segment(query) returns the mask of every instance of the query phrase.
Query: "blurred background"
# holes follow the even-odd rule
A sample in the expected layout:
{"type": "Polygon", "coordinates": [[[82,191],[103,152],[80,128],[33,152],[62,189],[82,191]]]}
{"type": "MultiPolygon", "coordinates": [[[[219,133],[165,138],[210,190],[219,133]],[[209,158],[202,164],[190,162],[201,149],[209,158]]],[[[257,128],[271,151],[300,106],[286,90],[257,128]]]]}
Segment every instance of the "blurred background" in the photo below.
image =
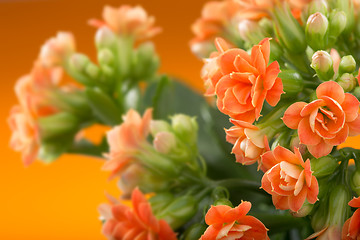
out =
{"type": "MultiPolygon", "coordinates": [[[[93,58],[95,57],[95,48],[93,42],[95,29],[87,25],[87,20],[91,18],[101,18],[102,9],[104,5],[119,6],[123,4],[141,5],[152,15],[156,17],[157,25],[163,27],[163,33],[154,38],[157,50],[161,58],[161,72],[166,72],[184,80],[188,84],[202,92],[202,82],[199,76],[202,62],[194,57],[189,50],[189,40],[193,37],[189,27],[200,15],[201,7],[207,0],[184,0],[180,1],[158,0],[50,0],[0,0],[0,69],[2,75],[0,93],[1,102],[0,113],[0,143],[2,156],[0,166],[0,239],[9,240],[31,239],[42,240],[86,240],[105,239],[100,233],[101,226],[96,208],[101,203],[106,201],[104,194],[105,190],[116,197],[118,193],[115,181],[108,182],[108,173],[100,171],[103,162],[93,158],[65,155],[51,165],[45,165],[37,161],[26,169],[22,164],[20,154],[12,151],[9,147],[10,132],[6,120],[12,105],[16,104],[15,95],[13,89],[15,82],[19,77],[29,72],[42,44],[49,38],[56,35],[57,31],[70,31],[76,36],[77,49],[93,58]]],[[[344,146],[360,146],[360,138],[353,138],[348,140],[344,146]]],[[[95,128],[91,134],[96,135],[100,130],[95,128]]]]}

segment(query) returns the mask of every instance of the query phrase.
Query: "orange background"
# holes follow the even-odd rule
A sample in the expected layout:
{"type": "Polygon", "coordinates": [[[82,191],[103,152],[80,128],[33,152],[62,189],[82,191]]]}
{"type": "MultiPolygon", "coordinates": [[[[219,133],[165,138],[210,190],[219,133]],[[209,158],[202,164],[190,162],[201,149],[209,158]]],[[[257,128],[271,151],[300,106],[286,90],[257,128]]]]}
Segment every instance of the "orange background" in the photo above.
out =
{"type": "MultiPolygon", "coordinates": [[[[16,103],[13,87],[17,78],[29,72],[42,44],[50,37],[55,35],[57,31],[71,31],[75,35],[79,52],[84,52],[93,58],[95,54],[93,43],[95,30],[86,24],[87,20],[91,18],[100,18],[102,9],[105,4],[116,6],[127,3],[132,5],[141,4],[152,15],[156,16],[158,26],[163,27],[163,33],[154,39],[159,54],[162,60],[161,72],[170,73],[183,79],[200,90],[202,85],[199,74],[202,63],[190,53],[188,43],[191,38],[190,25],[200,14],[201,8],[206,0],[129,0],[125,1],[103,0],[66,0],[18,1],[14,0],[0,1],[0,25],[1,35],[0,40],[1,100],[0,117],[1,121],[0,128],[1,135],[0,142],[2,157],[0,171],[0,239],[9,240],[27,239],[48,240],[87,240],[104,239],[100,233],[101,226],[96,208],[101,203],[105,201],[104,190],[116,196],[118,192],[114,182],[107,182],[108,174],[100,171],[101,161],[85,157],[73,156],[64,156],[49,166],[36,162],[28,168],[24,168],[20,159],[20,154],[12,151],[8,146],[10,134],[6,121],[11,106],[16,103]]],[[[346,142],[354,146],[360,137],[346,142]]]]}

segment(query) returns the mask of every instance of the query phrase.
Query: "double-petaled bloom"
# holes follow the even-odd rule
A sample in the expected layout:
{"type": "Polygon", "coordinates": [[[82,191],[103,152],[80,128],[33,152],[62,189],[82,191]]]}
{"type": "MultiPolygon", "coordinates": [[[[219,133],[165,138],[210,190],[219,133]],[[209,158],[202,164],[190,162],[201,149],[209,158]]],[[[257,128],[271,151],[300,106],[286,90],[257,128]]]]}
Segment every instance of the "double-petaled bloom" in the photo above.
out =
{"type": "Polygon", "coordinates": [[[10,143],[11,148],[22,153],[22,157],[24,165],[27,166],[36,160],[40,147],[40,136],[37,121],[39,118],[49,116],[58,112],[57,107],[52,104],[49,98],[53,89],[59,82],[61,75],[61,70],[56,68],[46,68],[39,61],[35,63],[31,73],[19,79],[15,87],[16,94],[19,101],[19,105],[14,106],[11,111],[8,119],[8,123],[12,132],[10,143]]]}
{"type": "Polygon", "coordinates": [[[344,142],[348,136],[354,136],[360,134],[360,118],[358,113],[359,109],[359,102],[356,97],[349,93],[344,93],[344,91],[340,85],[333,81],[329,81],[319,85],[317,89],[316,88],[317,99],[308,104],[304,102],[299,102],[295,103],[288,108],[284,114],[283,121],[289,128],[298,130],[299,139],[301,143],[306,145],[310,153],[317,158],[327,155],[332,151],[333,147],[338,145],[344,142]]]}
{"type": "Polygon", "coordinates": [[[216,58],[216,62],[215,73],[209,77],[209,78],[217,96],[217,105],[219,110],[224,113],[237,120],[252,122],[260,117],[260,113],[262,109],[265,99],[272,107],[278,103],[283,92],[283,85],[281,79],[277,76],[280,72],[278,61],[275,61],[269,64],[270,50],[270,38],[265,38],[257,45],[253,46],[250,56],[246,51],[239,49],[228,49],[222,40],[217,42],[220,53],[216,58]]]}
{"type": "Polygon", "coordinates": [[[121,125],[117,126],[111,130],[107,134],[107,140],[109,144],[109,153],[105,155],[109,160],[104,164],[103,169],[112,172],[111,176],[113,177],[117,175],[123,171],[130,163],[136,159],[135,157],[136,153],[140,150],[142,145],[147,143],[146,139],[149,134],[150,130],[150,124],[152,117],[152,110],[148,109],[144,114],[143,118],[141,118],[140,114],[134,110],[130,109],[127,113],[123,118],[123,122],[121,125]]]}
{"type": "Polygon", "coordinates": [[[229,207],[231,206],[223,205],[211,206],[207,213],[205,217],[205,221],[209,226],[205,232],[201,237],[200,240],[228,240],[255,239],[268,240],[267,230],[263,223],[254,217],[246,215],[251,209],[251,203],[244,201],[234,208],[229,207]]]}
{"type": "MultiPolygon", "coordinates": [[[[344,223],[342,231],[342,240],[355,240],[360,239],[360,210],[358,209],[357,209],[349,219],[344,223]]],[[[360,197],[356,198],[355,198],[350,201],[349,204],[351,207],[356,208],[360,208],[360,197]]]]}
{"type": "Polygon", "coordinates": [[[154,26],[155,20],[154,16],[148,16],[147,12],[140,6],[132,7],[128,5],[123,5],[122,7],[116,8],[108,6],[104,7],[102,15],[104,21],[93,19],[89,21],[90,25],[100,28],[106,26],[112,30],[113,32],[123,36],[129,36],[133,37],[136,41],[148,39],[161,32],[161,28],[154,26]]]}
{"type": "Polygon", "coordinates": [[[259,168],[261,168],[261,155],[270,150],[266,135],[257,127],[247,122],[231,119],[229,120],[235,125],[226,130],[226,139],[228,142],[233,144],[232,152],[236,157],[236,161],[242,164],[246,165],[250,165],[256,162],[258,163],[259,168]]]}
{"type": "Polygon", "coordinates": [[[143,240],[173,240],[177,239],[175,234],[167,222],[163,220],[158,220],[153,213],[150,205],[143,194],[135,187],[131,197],[133,209],[120,203],[115,204],[110,206],[111,205],[104,204],[99,207],[99,211],[105,222],[102,229],[103,234],[110,240],[126,240],[130,239],[143,240]]]}
{"type": "Polygon", "coordinates": [[[66,32],[59,32],[56,37],[54,37],[46,41],[46,42],[41,48],[39,59],[40,59],[41,63],[48,67],[51,67],[63,65],[66,60],[69,56],[75,52],[76,45],[75,44],[75,40],[74,36],[70,33],[66,32]]]}
{"type": "Polygon", "coordinates": [[[271,194],[274,206],[278,209],[285,210],[289,209],[294,212],[298,212],[306,200],[313,205],[317,200],[317,196],[319,192],[318,183],[316,177],[312,175],[312,173],[309,158],[304,162],[300,152],[297,148],[294,149],[295,153],[291,152],[291,151],[280,146],[277,146],[273,151],[269,151],[262,155],[262,164],[267,170],[262,179],[262,187],[267,193],[271,194]]]}

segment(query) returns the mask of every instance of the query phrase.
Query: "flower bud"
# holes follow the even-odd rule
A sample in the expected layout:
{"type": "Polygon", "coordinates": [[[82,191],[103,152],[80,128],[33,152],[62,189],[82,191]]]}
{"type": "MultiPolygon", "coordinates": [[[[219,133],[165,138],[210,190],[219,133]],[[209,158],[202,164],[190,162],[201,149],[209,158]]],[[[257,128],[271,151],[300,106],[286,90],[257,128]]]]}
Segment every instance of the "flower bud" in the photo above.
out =
{"type": "Polygon", "coordinates": [[[360,87],[355,87],[355,88],[352,94],[356,97],[359,98],[360,98],[360,87]]]}
{"type": "Polygon", "coordinates": [[[315,204],[311,204],[306,201],[305,202],[301,208],[298,212],[291,212],[291,214],[295,217],[304,217],[310,214],[313,209],[314,205],[315,204]]]}
{"type": "Polygon", "coordinates": [[[176,138],[174,134],[170,132],[159,132],[155,137],[153,143],[155,149],[159,152],[163,154],[167,154],[171,152],[172,150],[176,148],[176,138]]]}
{"type": "Polygon", "coordinates": [[[84,85],[90,86],[94,86],[95,85],[95,81],[92,77],[94,73],[92,68],[89,73],[87,70],[89,70],[87,68],[89,64],[92,64],[87,56],[83,54],[76,53],[76,54],[71,55],[70,60],[69,58],[68,64],[66,69],[69,75],[73,77],[75,80],[84,85]]]}
{"type": "Polygon", "coordinates": [[[241,38],[247,42],[248,42],[253,45],[261,41],[264,37],[261,33],[261,30],[258,25],[257,22],[251,20],[243,19],[245,20],[240,21],[238,25],[238,27],[239,33],[241,38]]]}
{"type": "Polygon", "coordinates": [[[74,133],[76,133],[79,127],[79,120],[72,114],[66,112],[62,112],[47,117],[43,117],[38,120],[38,124],[41,138],[44,142],[45,141],[53,139],[56,139],[62,136],[74,133]]]}
{"type": "Polygon", "coordinates": [[[308,6],[308,14],[309,16],[317,12],[319,12],[326,16],[328,12],[328,4],[326,0],[313,0],[315,1],[311,1],[308,6]]]}
{"type": "Polygon", "coordinates": [[[192,43],[191,46],[191,52],[197,57],[201,59],[206,58],[208,58],[212,52],[216,50],[216,49],[212,41],[203,41],[205,42],[200,42],[192,43]]]}
{"type": "Polygon", "coordinates": [[[356,62],[352,55],[348,55],[343,57],[342,56],[339,66],[339,73],[351,73],[355,71],[356,69],[356,62]]]}
{"type": "Polygon", "coordinates": [[[349,92],[353,90],[355,87],[357,82],[355,77],[352,74],[348,73],[344,73],[337,81],[342,88],[343,88],[345,92],[349,92]]]}
{"type": "Polygon", "coordinates": [[[171,193],[167,192],[161,192],[163,193],[158,193],[154,196],[149,199],[149,204],[150,202],[153,211],[155,215],[160,212],[164,209],[174,200],[174,196],[171,193]]]}
{"type": "Polygon", "coordinates": [[[91,63],[90,63],[86,66],[85,71],[86,75],[87,75],[92,78],[94,79],[98,78],[100,73],[100,69],[95,64],[91,63]]]}
{"type": "Polygon", "coordinates": [[[98,29],[95,36],[95,43],[96,45],[99,49],[104,48],[112,48],[116,45],[117,39],[116,35],[108,28],[107,27],[103,27],[99,29],[98,29]]]}
{"type": "Polygon", "coordinates": [[[157,70],[158,70],[159,64],[159,58],[156,53],[154,45],[152,42],[144,42],[146,43],[141,44],[136,51],[135,62],[134,60],[133,65],[132,69],[133,69],[132,75],[133,75],[135,79],[141,80],[145,80],[153,77],[157,70]]]}
{"type": "Polygon", "coordinates": [[[350,184],[353,191],[357,193],[357,195],[360,195],[360,170],[357,170],[352,174],[350,184]]]}
{"type": "Polygon", "coordinates": [[[293,96],[299,93],[303,90],[303,84],[304,86],[303,80],[300,74],[294,70],[283,70],[279,73],[278,77],[281,78],[283,85],[283,89],[286,94],[285,96],[293,96]]]}
{"type": "Polygon", "coordinates": [[[331,58],[330,54],[325,51],[316,51],[312,57],[312,60],[311,67],[316,71],[317,75],[321,80],[326,81],[331,80],[334,75],[333,64],[332,58],[331,58]]]}
{"type": "Polygon", "coordinates": [[[189,221],[190,217],[191,219],[197,211],[197,203],[193,197],[191,196],[185,196],[187,195],[176,198],[173,202],[172,202],[162,211],[158,214],[156,214],[159,219],[163,219],[174,229],[176,229],[189,221]]]}
{"type": "Polygon", "coordinates": [[[132,164],[123,171],[121,175],[120,179],[118,182],[118,186],[120,189],[122,193],[122,198],[126,199],[130,199],[132,191],[138,186],[139,186],[140,177],[147,173],[146,172],[145,170],[141,165],[137,164],[132,164]]]}
{"type": "Polygon", "coordinates": [[[328,29],[329,24],[328,20],[322,13],[318,12],[309,16],[308,20],[307,21],[306,28],[305,33],[306,31],[306,38],[309,45],[313,50],[318,50],[323,49],[326,47],[327,43],[327,36],[326,36],[328,29]]]}
{"type": "Polygon", "coordinates": [[[337,37],[343,32],[346,26],[347,18],[347,17],[343,11],[341,11],[333,10],[330,16],[330,20],[329,37],[332,42],[335,42],[337,37]]]}
{"type": "Polygon", "coordinates": [[[86,55],[78,53],[71,55],[71,57],[69,63],[71,68],[78,72],[83,72],[85,69],[87,65],[90,61],[88,57],[86,55]]]}
{"type": "Polygon", "coordinates": [[[155,137],[158,133],[163,132],[169,132],[171,131],[171,127],[170,124],[165,121],[161,120],[152,120],[150,124],[150,131],[153,137],[155,137]]]}
{"type": "Polygon", "coordinates": [[[101,49],[98,53],[98,60],[101,66],[102,65],[112,65],[114,63],[115,59],[113,52],[108,49],[101,49]]]}
{"type": "Polygon", "coordinates": [[[349,200],[350,202],[351,197],[346,185],[336,185],[338,186],[333,187],[330,193],[329,200],[329,224],[331,225],[342,226],[342,225],[348,217],[348,215],[350,211],[350,207],[348,205],[349,200]]]}
{"type": "Polygon", "coordinates": [[[194,117],[190,117],[186,115],[181,114],[177,114],[172,117],[171,120],[172,127],[180,139],[186,143],[191,145],[196,143],[197,139],[197,135],[198,127],[196,120],[194,117]]]}
{"type": "Polygon", "coordinates": [[[353,29],[355,24],[355,16],[354,11],[353,0],[336,0],[334,1],[335,5],[333,8],[339,10],[337,11],[342,11],[344,12],[347,19],[346,24],[346,28],[345,26],[344,32],[349,33],[354,30],[353,29]]]}
{"type": "Polygon", "coordinates": [[[339,165],[337,159],[330,155],[322,157],[318,158],[315,158],[311,159],[311,168],[313,172],[313,175],[318,178],[321,177],[323,177],[332,174],[339,165]]]}
{"type": "Polygon", "coordinates": [[[312,214],[311,223],[311,225],[315,232],[317,232],[323,229],[327,226],[328,226],[329,220],[328,202],[328,199],[324,199],[326,200],[320,200],[320,201],[319,205],[314,214],[312,214]]]}

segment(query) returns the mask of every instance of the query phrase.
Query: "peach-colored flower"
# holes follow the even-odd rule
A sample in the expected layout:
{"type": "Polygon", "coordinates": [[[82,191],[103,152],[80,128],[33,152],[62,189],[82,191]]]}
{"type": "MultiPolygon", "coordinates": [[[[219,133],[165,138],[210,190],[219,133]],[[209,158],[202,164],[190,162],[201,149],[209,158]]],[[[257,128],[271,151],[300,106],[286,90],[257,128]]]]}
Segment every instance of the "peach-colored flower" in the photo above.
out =
{"type": "Polygon", "coordinates": [[[229,129],[226,130],[226,140],[234,145],[232,149],[232,153],[234,153],[236,157],[236,161],[245,165],[250,165],[257,162],[260,169],[261,167],[261,155],[266,152],[270,150],[267,138],[263,132],[257,127],[247,122],[231,119],[229,120],[236,126],[233,126],[229,129]]]}
{"type": "Polygon", "coordinates": [[[333,81],[329,81],[319,85],[316,91],[318,99],[308,104],[304,102],[299,102],[295,103],[288,108],[284,114],[283,121],[290,129],[298,129],[299,138],[301,143],[305,144],[312,155],[317,158],[324,156],[330,153],[333,147],[344,142],[348,136],[348,135],[353,136],[360,134],[360,118],[358,113],[359,109],[359,102],[356,97],[349,93],[345,93],[341,86],[337,83],[333,81]]]}
{"type": "Polygon", "coordinates": [[[99,212],[105,220],[102,230],[102,233],[110,240],[125,240],[129,239],[148,240],[176,240],[176,235],[166,221],[156,219],[153,213],[150,205],[143,194],[137,188],[133,191],[131,200],[132,200],[133,209],[120,203],[111,206],[104,204],[99,207],[99,212]]]}
{"type": "Polygon", "coordinates": [[[49,99],[49,97],[56,88],[61,78],[62,72],[61,68],[50,68],[44,67],[38,60],[34,65],[34,66],[30,74],[24,76],[18,80],[15,86],[15,91],[19,101],[24,110],[28,112],[32,118],[37,119],[37,118],[47,116],[58,112],[58,109],[53,105],[49,99]]]}
{"type": "Polygon", "coordinates": [[[293,13],[294,17],[298,19],[300,17],[300,13],[299,15],[300,10],[304,8],[311,0],[279,0],[281,1],[275,0],[238,0],[238,3],[241,7],[239,12],[240,12],[241,17],[245,19],[258,20],[264,17],[267,17],[271,15],[270,12],[278,2],[288,2],[293,13]]]}
{"type": "Polygon", "coordinates": [[[145,40],[150,38],[161,32],[161,28],[154,26],[155,20],[154,16],[148,16],[147,12],[140,6],[132,7],[127,5],[123,5],[122,7],[116,8],[109,6],[105,6],[102,14],[104,21],[92,19],[89,22],[90,25],[100,28],[101,27],[106,26],[116,33],[121,35],[130,36],[134,37],[137,40],[145,40]]]}
{"type": "Polygon", "coordinates": [[[54,37],[46,41],[46,42],[41,48],[39,59],[40,59],[41,63],[48,67],[52,67],[62,65],[65,60],[73,53],[75,52],[75,47],[76,49],[74,36],[70,33],[66,32],[59,32],[56,37],[54,37]]]}
{"type": "Polygon", "coordinates": [[[251,122],[259,118],[265,99],[271,106],[275,106],[279,102],[283,89],[282,80],[277,76],[280,72],[278,61],[274,61],[268,66],[270,53],[270,38],[265,38],[257,45],[253,46],[250,56],[246,51],[239,49],[226,49],[223,44],[218,47],[223,49],[217,59],[217,63],[220,69],[222,77],[215,83],[218,78],[212,79],[212,85],[215,86],[215,92],[217,96],[217,105],[219,110],[233,118],[239,120],[251,122]]]}
{"type": "Polygon", "coordinates": [[[130,162],[134,160],[134,156],[141,146],[142,144],[146,143],[146,139],[150,131],[150,122],[152,118],[152,109],[147,109],[142,119],[139,113],[132,109],[131,108],[123,118],[123,123],[120,125],[115,127],[107,133],[107,140],[110,148],[109,153],[105,155],[109,160],[104,164],[103,169],[107,170],[112,172],[112,177],[120,173],[130,162]]]}
{"type": "Polygon", "coordinates": [[[17,105],[12,108],[8,119],[8,123],[12,132],[10,143],[10,147],[14,150],[22,153],[22,157],[23,163],[26,166],[30,165],[34,161],[36,160],[39,151],[40,145],[39,136],[39,132],[37,127],[32,118],[22,107],[17,105]]]}
{"type": "MultiPolygon", "coordinates": [[[[343,226],[342,233],[342,240],[356,240],[360,239],[360,209],[357,209],[353,214],[345,223],[343,226]]],[[[353,198],[349,203],[350,206],[354,208],[360,208],[360,197],[356,198],[353,198]]]]}
{"type": "Polygon", "coordinates": [[[254,217],[246,215],[251,208],[251,203],[244,201],[234,208],[226,205],[211,206],[207,213],[205,217],[205,221],[209,226],[205,232],[201,237],[200,240],[228,240],[255,239],[268,240],[267,230],[263,223],[254,217]]]}
{"type": "Polygon", "coordinates": [[[265,168],[269,169],[264,175],[262,179],[262,187],[267,193],[271,194],[274,206],[278,209],[284,210],[289,209],[294,212],[298,212],[306,200],[313,205],[317,200],[317,196],[319,192],[318,183],[316,177],[312,175],[312,173],[309,158],[304,162],[302,157],[298,149],[294,148],[294,153],[278,145],[273,151],[269,151],[262,155],[262,163],[265,168]]]}

